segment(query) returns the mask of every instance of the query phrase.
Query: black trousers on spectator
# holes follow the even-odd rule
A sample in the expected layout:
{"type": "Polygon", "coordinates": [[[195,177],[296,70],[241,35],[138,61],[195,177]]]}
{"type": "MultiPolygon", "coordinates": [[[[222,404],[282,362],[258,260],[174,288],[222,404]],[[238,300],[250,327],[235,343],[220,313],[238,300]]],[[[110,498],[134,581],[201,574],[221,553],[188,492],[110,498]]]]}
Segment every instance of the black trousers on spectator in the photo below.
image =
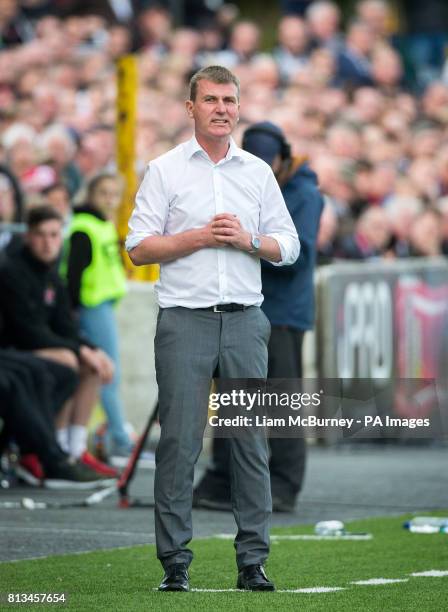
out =
{"type": "Polygon", "coordinates": [[[43,359],[27,352],[10,349],[0,350],[0,371],[4,365],[11,371],[23,372],[28,385],[33,385],[40,405],[46,410],[49,420],[53,421],[56,413],[62,408],[64,404],[74,393],[79,382],[78,374],[73,369],[47,359],[43,359]]]}
{"type": "Polygon", "coordinates": [[[48,370],[46,362],[32,355],[9,350],[0,350],[0,416],[4,424],[1,436],[4,441],[9,436],[13,436],[22,453],[37,453],[44,467],[51,465],[65,457],[56,440],[54,428],[54,413],[52,409],[53,399],[54,380],[48,370]]]}
{"type": "MultiPolygon", "coordinates": [[[[271,490],[273,497],[286,498],[294,498],[301,490],[306,464],[306,446],[304,438],[269,438],[271,490]]],[[[268,378],[302,378],[302,348],[304,332],[285,326],[272,326],[270,339],[268,347],[268,378]]],[[[227,497],[227,491],[230,500],[230,477],[229,470],[230,454],[228,440],[224,438],[214,438],[212,450],[212,466],[205,474],[198,488],[211,491],[220,490],[223,496],[227,497]]]]}

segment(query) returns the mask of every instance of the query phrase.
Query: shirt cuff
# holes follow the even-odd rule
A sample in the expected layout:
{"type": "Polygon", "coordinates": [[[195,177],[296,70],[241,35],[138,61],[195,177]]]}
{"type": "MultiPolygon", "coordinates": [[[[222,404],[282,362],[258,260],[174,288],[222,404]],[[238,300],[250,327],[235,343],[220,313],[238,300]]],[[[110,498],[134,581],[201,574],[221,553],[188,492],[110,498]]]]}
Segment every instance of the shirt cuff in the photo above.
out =
{"type": "Polygon", "coordinates": [[[125,241],[125,248],[127,252],[131,251],[133,249],[145,239],[148,235],[146,234],[133,233],[128,235],[125,241]]]}
{"type": "Polygon", "coordinates": [[[280,250],[281,257],[281,261],[279,262],[270,261],[271,264],[275,266],[291,265],[296,261],[299,255],[300,251],[300,243],[298,239],[291,236],[286,236],[283,234],[271,233],[273,234],[265,234],[268,236],[276,240],[279,246],[280,250]]]}

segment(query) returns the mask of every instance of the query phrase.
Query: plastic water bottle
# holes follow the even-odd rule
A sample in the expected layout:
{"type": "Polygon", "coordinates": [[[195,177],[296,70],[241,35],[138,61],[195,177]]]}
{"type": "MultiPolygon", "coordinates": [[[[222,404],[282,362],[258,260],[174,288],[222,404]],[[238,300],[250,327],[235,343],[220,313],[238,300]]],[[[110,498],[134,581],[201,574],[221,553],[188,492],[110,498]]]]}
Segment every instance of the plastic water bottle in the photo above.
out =
{"type": "Polygon", "coordinates": [[[340,536],[345,534],[345,527],[343,522],[338,520],[331,520],[327,521],[322,521],[318,522],[315,526],[315,532],[317,535],[328,536],[340,536]]]}
{"type": "Polygon", "coordinates": [[[403,526],[411,532],[414,533],[428,534],[439,533],[448,533],[448,517],[433,517],[418,516],[409,521],[405,522],[403,526]]]}

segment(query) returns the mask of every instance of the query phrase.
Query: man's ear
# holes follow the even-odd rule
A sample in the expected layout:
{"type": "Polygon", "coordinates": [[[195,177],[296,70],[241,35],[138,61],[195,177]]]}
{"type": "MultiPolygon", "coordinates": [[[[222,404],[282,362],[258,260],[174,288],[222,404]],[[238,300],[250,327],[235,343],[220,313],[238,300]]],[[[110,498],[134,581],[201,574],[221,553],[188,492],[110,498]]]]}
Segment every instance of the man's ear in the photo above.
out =
{"type": "Polygon", "coordinates": [[[194,102],[190,100],[187,100],[185,104],[186,106],[187,113],[190,118],[193,118],[193,114],[194,102]]]}

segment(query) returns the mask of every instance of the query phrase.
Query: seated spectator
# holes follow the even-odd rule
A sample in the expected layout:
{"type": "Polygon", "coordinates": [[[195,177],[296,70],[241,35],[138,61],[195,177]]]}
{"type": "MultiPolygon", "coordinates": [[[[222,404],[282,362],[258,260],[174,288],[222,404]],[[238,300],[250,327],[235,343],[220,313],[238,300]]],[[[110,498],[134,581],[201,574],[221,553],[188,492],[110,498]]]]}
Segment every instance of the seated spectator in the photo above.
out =
{"type": "Polygon", "coordinates": [[[403,90],[403,68],[402,61],[398,53],[392,47],[384,46],[376,49],[372,54],[371,67],[371,75],[374,85],[384,94],[390,97],[396,96],[399,92],[403,90]]]}
{"type": "Polygon", "coordinates": [[[73,213],[71,204],[69,191],[65,184],[57,182],[42,190],[41,194],[45,203],[51,206],[59,213],[63,220],[63,227],[64,239],[68,234],[73,213]]]}
{"type": "Polygon", "coordinates": [[[76,154],[76,164],[85,180],[94,176],[100,172],[112,171],[115,167],[115,134],[112,127],[105,125],[98,125],[93,128],[85,132],[81,138],[81,142],[76,154]]]}
{"type": "Polygon", "coordinates": [[[446,125],[448,121],[448,78],[447,81],[443,83],[439,81],[432,82],[425,90],[422,99],[423,114],[426,118],[441,122],[441,123],[446,125]]]}
{"type": "Polygon", "coordinates": [[[277,64],[282,83],[285,84],[289,82],[294,75],[306,66],[309,60],[308,46],[309,42],[309,38],[306,25],[303,19],[297,16],[289,15],[282,18],[278,25],[278,44],[273,52],[273,56],[277,64]]]}
{"type": "Polygon", "coordinates": [[[441,215],[441,223],[442,245],[442,253],[446,256],[448,256],[448,197],[446,196],[439,199],[437,203],[437,209],[441,215]]]}
{"type": "Polygon", "coordinates": [[[159,57],[165,55],[172,26],[172,20],[169,11],[164,7],[160,5],[149,6],[141,11],[138,15],[137,20],[137,30],[136,47],[148,51],[159,57]]]}
{"type": "Polygon", "coordinates": [[[385,254],[385,250],[390,240],[391,235],[389,222],[385,211],[378,207],[370,207],[361,215],[356,223],[354,233],[341,239],[337,252],[338,257],[345,259],[364,260],[381,257],[385,254]]]}
{"type": "Polygon", "coordinates": [[[2,297],[0,307],[3,320],[3,346],[31,352],[43,359],[51,373],[58,381],[57,386],[58,392],[65,395],[65,404],[56,417],[57,439],[63,451],[78,459],[104,475],[115,476],[116,471],[97,461],[87,452],[87,424],[95,404],[99,383],[111,381],[113,374],[113,364],[103,352],[80,338],[79,331],[71,315],[67,293],[54,267],[59,256],[62,244],[62,218],[53,208],[43,206],[31,209],[28,219],[28,230],[25,236],[25,243],[18,253],[4,261],[0,268],[0,293],[2,297]],[[79,373],[80,381],[74,394],[70,397],[73,370],[79,373]]]}
{"type": "Polygon", "coordinates": [[[389,247],[391,254],[396,257],[407,257],[411,255],[410,232],[412,226],[415,220],[423,210],[423,204],[421,200],[414,196],[393,196],[386,201],[385,210],[388,216],[391,228],[391,241],[389,247]]]}
{"type": "Polygon", "coordinates": [[[391,8],[388,2],[384,0],[362,0],[356,4],[356,12],[359,19],[365,23],[368,24],[372,31],[376,40],[380,42],[387,40],[391,32],[391,8]]]}
{"type": "Polygon", "coordinates": [[[242,21],[235,24],[231,32],[229,48],[217,54],[215,59],[218,64],[223,65],[230,69],[234,68],[240,64],[246,64],[250,62],[258,55],[261,35],[260,30],[257,24],[251,21],[242,21]]]}
{"type": "Polygon", "coordinates": [[[416,257],[432,257],[442,255],[442,243],[443,239],[442,232],[442,216],[440,212],[433,208],[427,208],[415,218],[410,230],[410,255],[416,257]]]}
{"type": "Polygon", "coordinates": [[[73,138],[65,127],[59,124],[53,124],[45,129],[38,137],[37,144],[46,163],[52,167],[55,171],[59,181],[63,182],[67,187],[70,197],[73,197],[80,188],[82,183],[82,178],[79,169],[73,161],[77,148],[73,138]]]}
{"type": "Polygon", "coordinates": [[[320,220],[319,229],[317,239],[317,266],[332,263],[335,252],[335,242],[338,226],[338,221],[336,213],[330,201],[326,199],[320,220]]]}
{"type": "Polygon", "coordinates": [[[348,29],[344,46],[337,56],[337,69],[335,77],[336,84],[340,87],[350,90],[363,86],[370,86],[373,82],[372,68],[370,57],[374,43],[373,33],[368,25],[360,21],[353,21],[348,29]]]}
{"type": "Polygon", "coordinates": [[[53,489],[88,489],[113,483],[79,461],[75,461],[62,451],[56,440],[51,403],[51,399],[54,394],[54,384],[43,360],[29,353],[0,349],[0,417],[3,422],[1,434],[0,455],[4,444],[11,437],[18,446],[21,454],[16,469],[17,477],[32,486],[43,486],[53,489]]]}
{"type": "Polygon", "coordinates": [[[438,174],[438,187],[440,196],[448,196],[448,147],[446,143],[445,145],[441,147],[437,154],[436,159],[436,163],[438,174]]]}
{"type": "Polygon", "coordinates": [[[339,8],[336,3],[328,0],[318,0],[310,4],[306,11],[306,20],[309,26],[312,42],[314,46],[327,48],[335,54],[339,53],[343,45],[342,35],[339,29],[340,27],[341,13],[339,8]]]}
{"type": "Polygon", "coordinates": [[[6,48],[21,44],[33,38],[33,29],[31,24],[21,10],[20,4],[18,0],[9,0],[0,3],[0,48],[6,48]]]}
{"type": "Polygon", "coordinates": [[[124,412],[120,397],[118,330],[115,315],[115,306],[126,290],[124,266],[120,255],[118,235],[113,221],[121,196],[122,187],[118,175],[104,174],[96,177],[89,183],[86,204],[82,207],[75,209],[70,230],[71,235],[66,254],[66,262],[63,266],[72,306],[77,311],[81,331],[86,338],[104,351],[114,363],[115,371],[112,379],[101,388],[101,401],[107,416],[109,432],[112,440],[111,454],[115,457],[126,457],[131,451],[131,442],[125,429],[124,412]]]}

